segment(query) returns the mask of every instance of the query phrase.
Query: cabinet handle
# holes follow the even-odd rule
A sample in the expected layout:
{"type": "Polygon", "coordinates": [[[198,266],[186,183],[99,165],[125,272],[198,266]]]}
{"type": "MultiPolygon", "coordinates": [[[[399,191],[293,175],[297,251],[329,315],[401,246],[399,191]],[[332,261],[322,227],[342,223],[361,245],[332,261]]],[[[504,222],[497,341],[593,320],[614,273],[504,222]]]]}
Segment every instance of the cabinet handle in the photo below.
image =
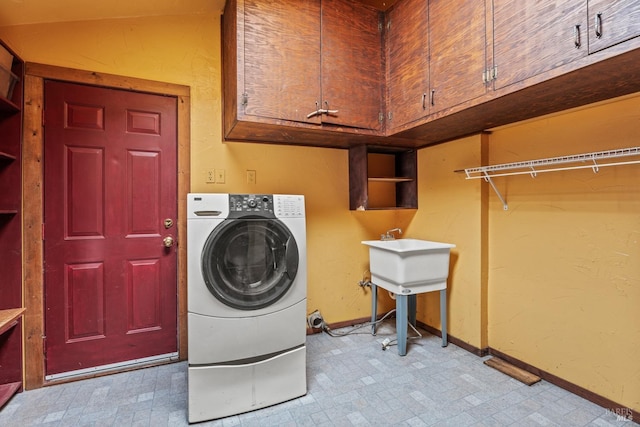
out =
{"type": "Polygon", "coordinates": [[[426,110],[426,102],[427,94],[425,93],[423,93],[422,98],[422,106],[423,110],[426,110]]]}
{"type": "Polygon", "coordinates": [[[328,101],[324,101],[325,107],[325,109],[320,109],[319,111],[323,114],[328,114],[326,115],[332,114],[336,114],[340,111],[336,110],[333,110],[329,109],[329,105],[328,101]]]}
{"type": "Polygon", "coordinates": [[[574,28],[574,44],[575,48],[580,48],[581,46],[581,41],[580,24],[576,24],[574,28]]]}
{"type": "Polygon", "coordinates": [[[318,108],[318,109],[306,115],[308,116],[305,117],[309,118],[313,117],[317,115],[327,114],[328,115],[333,115],[337,114],[340,110],[334,110],[318,108]]]}
{"type": "Polygon", "coordinates": [[[308,116],[305,117],[309,118],[313,117],[322,113],[319,112],[319,105],[318,101],[315,102],[316,110],[306,115],[308,116]]]}
{"type": "Polygon", "coordinates": [[[312,112],[307,115],[306,117],[309,118],[313,117],[317,115],[327,114],[328,115],[334,115],[338,113],[340,111],[338,110],[319,109],[317,110],[312,112]]]}
{"type": "Polygon", "coordinates": [[[432,89],[430,95],[430,102],[431,106],[435,106],[435,89],[432,89]]]}
{"type": "Polygon", "coordinates": [[[603,34],[602,29],[602,13],[597,13],[595,17],[595,34],[597,38],[601,38],[603,34]]]}

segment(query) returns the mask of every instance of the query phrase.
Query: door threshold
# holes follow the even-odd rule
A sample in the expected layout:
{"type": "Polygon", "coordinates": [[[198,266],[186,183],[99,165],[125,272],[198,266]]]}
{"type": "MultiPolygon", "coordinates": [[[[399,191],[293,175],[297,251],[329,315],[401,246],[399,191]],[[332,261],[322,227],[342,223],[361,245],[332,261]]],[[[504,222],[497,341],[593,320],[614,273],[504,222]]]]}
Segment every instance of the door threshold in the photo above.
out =
{"type": "Polygon", "coordinates": [[[179,360],[179,352],[165,354],[110,364],[93,367],[78,370],[48,375],[45,376],[45,381],[49,384],[89,378],[99,376],[116,373],[174,362],[179,360]]]}

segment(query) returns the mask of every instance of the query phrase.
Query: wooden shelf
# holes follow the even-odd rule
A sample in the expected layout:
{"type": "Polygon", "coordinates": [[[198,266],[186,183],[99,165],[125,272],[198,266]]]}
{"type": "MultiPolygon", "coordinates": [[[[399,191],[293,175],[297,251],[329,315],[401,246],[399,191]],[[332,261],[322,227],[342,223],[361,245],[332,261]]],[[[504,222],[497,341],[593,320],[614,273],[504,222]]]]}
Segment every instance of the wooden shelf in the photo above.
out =
{"type": "Polygon", "coordinates": [[[0,112],[9,113],[17,113],[21,111],[20,107],[15,104],[6,98],[1,96],[0,97],[0,112]]]}
{"type": "Polygon", "coordinates": [[[7,161],[11,161],[16,160],[17,157],[13,155],[0,151],[0,161],[6,160],[7,161]]]}
{"type": "Polygon", "coordinates": [[[409,177],[369,177],[368,180],[370,182],[387,182],[392,183],[405,182],[409,182],[414,181],[414,179],[409,177]]]}
{"type": "Polygon", "coordinates": [[[8,309],[0,310],[0,335],[4,334],[7,331],[16,325],[20,316],[24,313],[25,309],[23,308],[16,308],[14,309],[8,309]]]}
{"type": "Polygon", "coordinates": [[[9,96],[5,96],[7,91],[0,96],[0,257],[0,320],[0,408],[15,394],[22,390],[23,364],[21,317],[25,311],[23,306],[22,251],[22,226],[21,222],[22,190],[22,167],[21,162],[22,150],[22,116],[24,69],[24,61],[0,39],[0,51],[3,57],[11,56],[11,61],[0,65],[1,69],[10,63],[10,69],[0,71],[10,72],[9,96]]]}
{"type": "Polygon", "coordinates": [[[21,388],[23,382],[15,382],[11,383],[0,385],[0,408],[2,408],[7,401],[21,388]]]}
{"type": "Polygon", "coordinates": [[[417,209],[417,158],[415,150],[386,147],[362,145],[349,148],[349,184],[350,210],[364,211],[369,210],[400,209],[417,209]]]}

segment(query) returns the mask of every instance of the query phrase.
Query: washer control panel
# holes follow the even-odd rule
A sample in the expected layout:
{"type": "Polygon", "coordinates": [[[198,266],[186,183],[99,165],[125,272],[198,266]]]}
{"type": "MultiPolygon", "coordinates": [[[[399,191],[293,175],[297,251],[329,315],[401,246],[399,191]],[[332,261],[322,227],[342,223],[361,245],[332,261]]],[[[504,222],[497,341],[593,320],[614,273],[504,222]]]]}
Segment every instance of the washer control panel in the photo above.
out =
{"type": "Polygon", "coordinates": [[[259,213],[263,214],[267,213],[273,215],[274,212],[273,195],[235,194],[229,194],[229,206],[230,212],[241,213],[259,213]]]}
{"type": "Polygon", "coordinates": [[[300,195],[274,195],[274,209],[276,217],[281,218],[299,218],[305,216],[304,196],[300,195]]]}

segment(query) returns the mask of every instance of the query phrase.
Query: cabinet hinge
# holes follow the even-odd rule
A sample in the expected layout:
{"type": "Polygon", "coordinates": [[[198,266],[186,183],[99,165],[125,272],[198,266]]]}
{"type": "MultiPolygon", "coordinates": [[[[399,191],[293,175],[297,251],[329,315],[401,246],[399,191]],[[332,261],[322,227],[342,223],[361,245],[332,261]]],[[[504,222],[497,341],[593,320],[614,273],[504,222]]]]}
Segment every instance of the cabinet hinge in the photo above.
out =
{"type": "Polygon", "coordinates": [[[248,102],[248,94],[243,92],[241,100],[241,105],[243,106],[247,106],[248,102]]]}
{"type": "Polygon", "coordinates": [[[482,82],[486,84],[492,81],[497,79],[498,73],[498,71],[497,66],[492,67],[494,68],[487,69],[483,71],[482,76],[482,82]]]}

